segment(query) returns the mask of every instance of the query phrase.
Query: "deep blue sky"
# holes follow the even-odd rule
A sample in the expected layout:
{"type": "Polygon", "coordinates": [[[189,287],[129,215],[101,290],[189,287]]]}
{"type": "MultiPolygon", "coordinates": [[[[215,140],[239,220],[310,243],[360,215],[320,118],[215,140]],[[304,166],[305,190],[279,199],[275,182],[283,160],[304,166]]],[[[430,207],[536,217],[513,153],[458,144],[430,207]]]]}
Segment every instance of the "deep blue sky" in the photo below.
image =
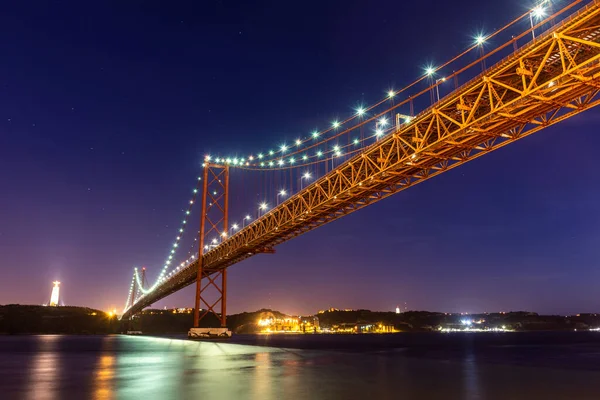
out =
{"type": "MultiPolygon", "coordinates": [[[[21,1],[1,6],[0,76],[0,303],[47,303],[53,279],[62,280],[65,303],[106,309],[123,307],[134,265],[146,265],[155,272],[160,268],[174,236],[174,230],[205,152],[255,151],[323,125],[334,116],[347,114],[357,101],[374,102],[389,86],[399,87],[420,75],[424,64],[444,61],[467,46],[475,32],[496,29],[531,6],[526,0],[498,2],[425,0],[417,2],[383,1],[337,1],[271,2],[219,1],[141,2],[21,1]]],[[[306,313],[329,307],[391,310],[405,301],[409,309],[474,312],[525,309],[548,313],[599,312],[600,198],[596,164],[600,112],[594,109],[278,247],[276,255],[260,255],[230,268],[228,311],[236,312],[270,306],[291,313],[306,313]]],[[[193,287],[162,300],[157,306],[192,306],[193,287]]]]}

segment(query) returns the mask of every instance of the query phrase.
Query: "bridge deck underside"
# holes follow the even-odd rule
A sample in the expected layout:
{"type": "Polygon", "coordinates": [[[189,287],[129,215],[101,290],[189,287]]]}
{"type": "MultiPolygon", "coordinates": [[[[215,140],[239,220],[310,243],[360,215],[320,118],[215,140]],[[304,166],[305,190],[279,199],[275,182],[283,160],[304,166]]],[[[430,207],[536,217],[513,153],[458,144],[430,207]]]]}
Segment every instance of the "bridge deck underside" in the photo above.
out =
{"type": "MultiPolygon", "coordinates": [[[[386,138],[374,144],[275,208],[204,255],[203,264],[207,271],[218,271],[343,216],[480,156],[597,105],[600,88],[600,20],[599,1],[594,2],[557,25],[553,29],[491,68],[417,116],[409,123],[394,128],[386,138]]],[[[197,261],[190,264],[149,294],[143,297],[127,312],[127,316],[196,281],[197,261]]]]}

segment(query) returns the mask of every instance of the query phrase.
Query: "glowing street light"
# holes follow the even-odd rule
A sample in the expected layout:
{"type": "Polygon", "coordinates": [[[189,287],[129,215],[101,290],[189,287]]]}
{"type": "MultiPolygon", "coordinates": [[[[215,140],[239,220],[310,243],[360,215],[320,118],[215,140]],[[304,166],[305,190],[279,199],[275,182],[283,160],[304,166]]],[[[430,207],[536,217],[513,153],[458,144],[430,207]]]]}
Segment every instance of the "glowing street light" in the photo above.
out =
{"type": "Polygon", "coordinates": [[[243,220],[242,228],[246,227],[245,226],[246,221],[250,221],[251,219],[250,215],[246,215],[244,219],[243,220]]]}
{"type": "Polygon", "coordinates": [[[439,88],[439,83],[441,82],[445,82],[446,80],[446,78],[444,77],[441,78],[436,80],[435,82],[437,98],[438,103],[440,101],[439,88]]]}
{"type": "Polygon", "coordinates": [[[480,46],[485,43],[486,39],[485,36],[481,35],[476,36],[475,39],[475,44],[478,46],[480,46]]]}
{"type": "Polygon", "coordinates": [[[258,211],[258,215],[260,218],[260,212],[262,211],[266,211],[268,207],[268,204],[265,202],[261,202],[263,203],[260,203],[258,211]]]}
{"type": "Polygon", "coordinates": [[[388,121],[387,118],[383,117],[378,120],[378,124],[383,127],[385,127],[388,125],[388,121]]]}
{"type": "MultiPolygon", "coordinates": [[[[539,5],[534,8],[531,11],[529,15],[530,19],[531,31],[532,35],[532,39],[535,40],[534,23],[534,18],[539,19],[543,18],[546,14],[546,9],[541,5],[539,5]]],[[[547,0],[543,2],[544,3],[548,2],[547,1],[547,0]]]]}
{"type": "Polygon", "coordinates": [[[305,179],[307,180],[311,178],[311,176],[310,172],[307,171],[301,176],[300,181],[300,190],[302,190],[303,186],[303,180],[305,179]]]}
{"type": "Polygon", "coordinates": [[[277,205],[279,205],[279,197],[282,196],[282,197],[287,195],[287,192],[283,189],[281,189],[277,195],[276,198],[277,196],[277,205]]]}
{"type": "Polygon", "coordinates": [[[435,68],[431,66],[427,66],[429,67],[426,67],[425,72],[427,76],[430,76],[434,74],[435,70],[435,68]]]}

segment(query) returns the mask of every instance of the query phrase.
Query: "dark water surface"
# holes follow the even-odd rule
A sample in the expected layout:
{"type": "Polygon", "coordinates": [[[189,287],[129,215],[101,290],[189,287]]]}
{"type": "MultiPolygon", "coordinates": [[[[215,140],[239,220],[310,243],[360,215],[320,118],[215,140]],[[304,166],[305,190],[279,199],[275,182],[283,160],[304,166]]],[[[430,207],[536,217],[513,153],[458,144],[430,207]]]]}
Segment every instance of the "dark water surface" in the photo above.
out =
{"type": "Polygon", "coordinates": [[[330,335],[258,336],[237,336],[228,343],[195,342],[173,338],[117,336],[0,336],[0,399],[317,399],[600,399],[600,332],[571,332],[565,333],[442,334],[413,334],[336,336],[330,335]]]}

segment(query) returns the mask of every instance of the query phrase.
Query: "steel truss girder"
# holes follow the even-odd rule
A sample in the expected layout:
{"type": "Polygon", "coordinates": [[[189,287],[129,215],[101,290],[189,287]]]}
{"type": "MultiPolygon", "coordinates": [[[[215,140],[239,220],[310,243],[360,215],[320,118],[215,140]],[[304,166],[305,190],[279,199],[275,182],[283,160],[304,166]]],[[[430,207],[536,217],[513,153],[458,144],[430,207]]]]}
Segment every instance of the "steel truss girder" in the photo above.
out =
{"type": "MultiPolygon", "coordinates": [[[[258,253],[257,249],[270,248],[435,176],[593,107],[599,103],[600,73],[600,0],[596,0],[562,22],[527,46],[514,53],[420,114],[409,123],[400,126],[386,138],[375,143],[258,219],[203,256],[202,263],[214,273],[258,253]]],[[[159,299],[193,282],[196,260],[147,298],[159,299]]],[[[144,304],[136,304],[135,309],[142,309],[144,304]]]]}

